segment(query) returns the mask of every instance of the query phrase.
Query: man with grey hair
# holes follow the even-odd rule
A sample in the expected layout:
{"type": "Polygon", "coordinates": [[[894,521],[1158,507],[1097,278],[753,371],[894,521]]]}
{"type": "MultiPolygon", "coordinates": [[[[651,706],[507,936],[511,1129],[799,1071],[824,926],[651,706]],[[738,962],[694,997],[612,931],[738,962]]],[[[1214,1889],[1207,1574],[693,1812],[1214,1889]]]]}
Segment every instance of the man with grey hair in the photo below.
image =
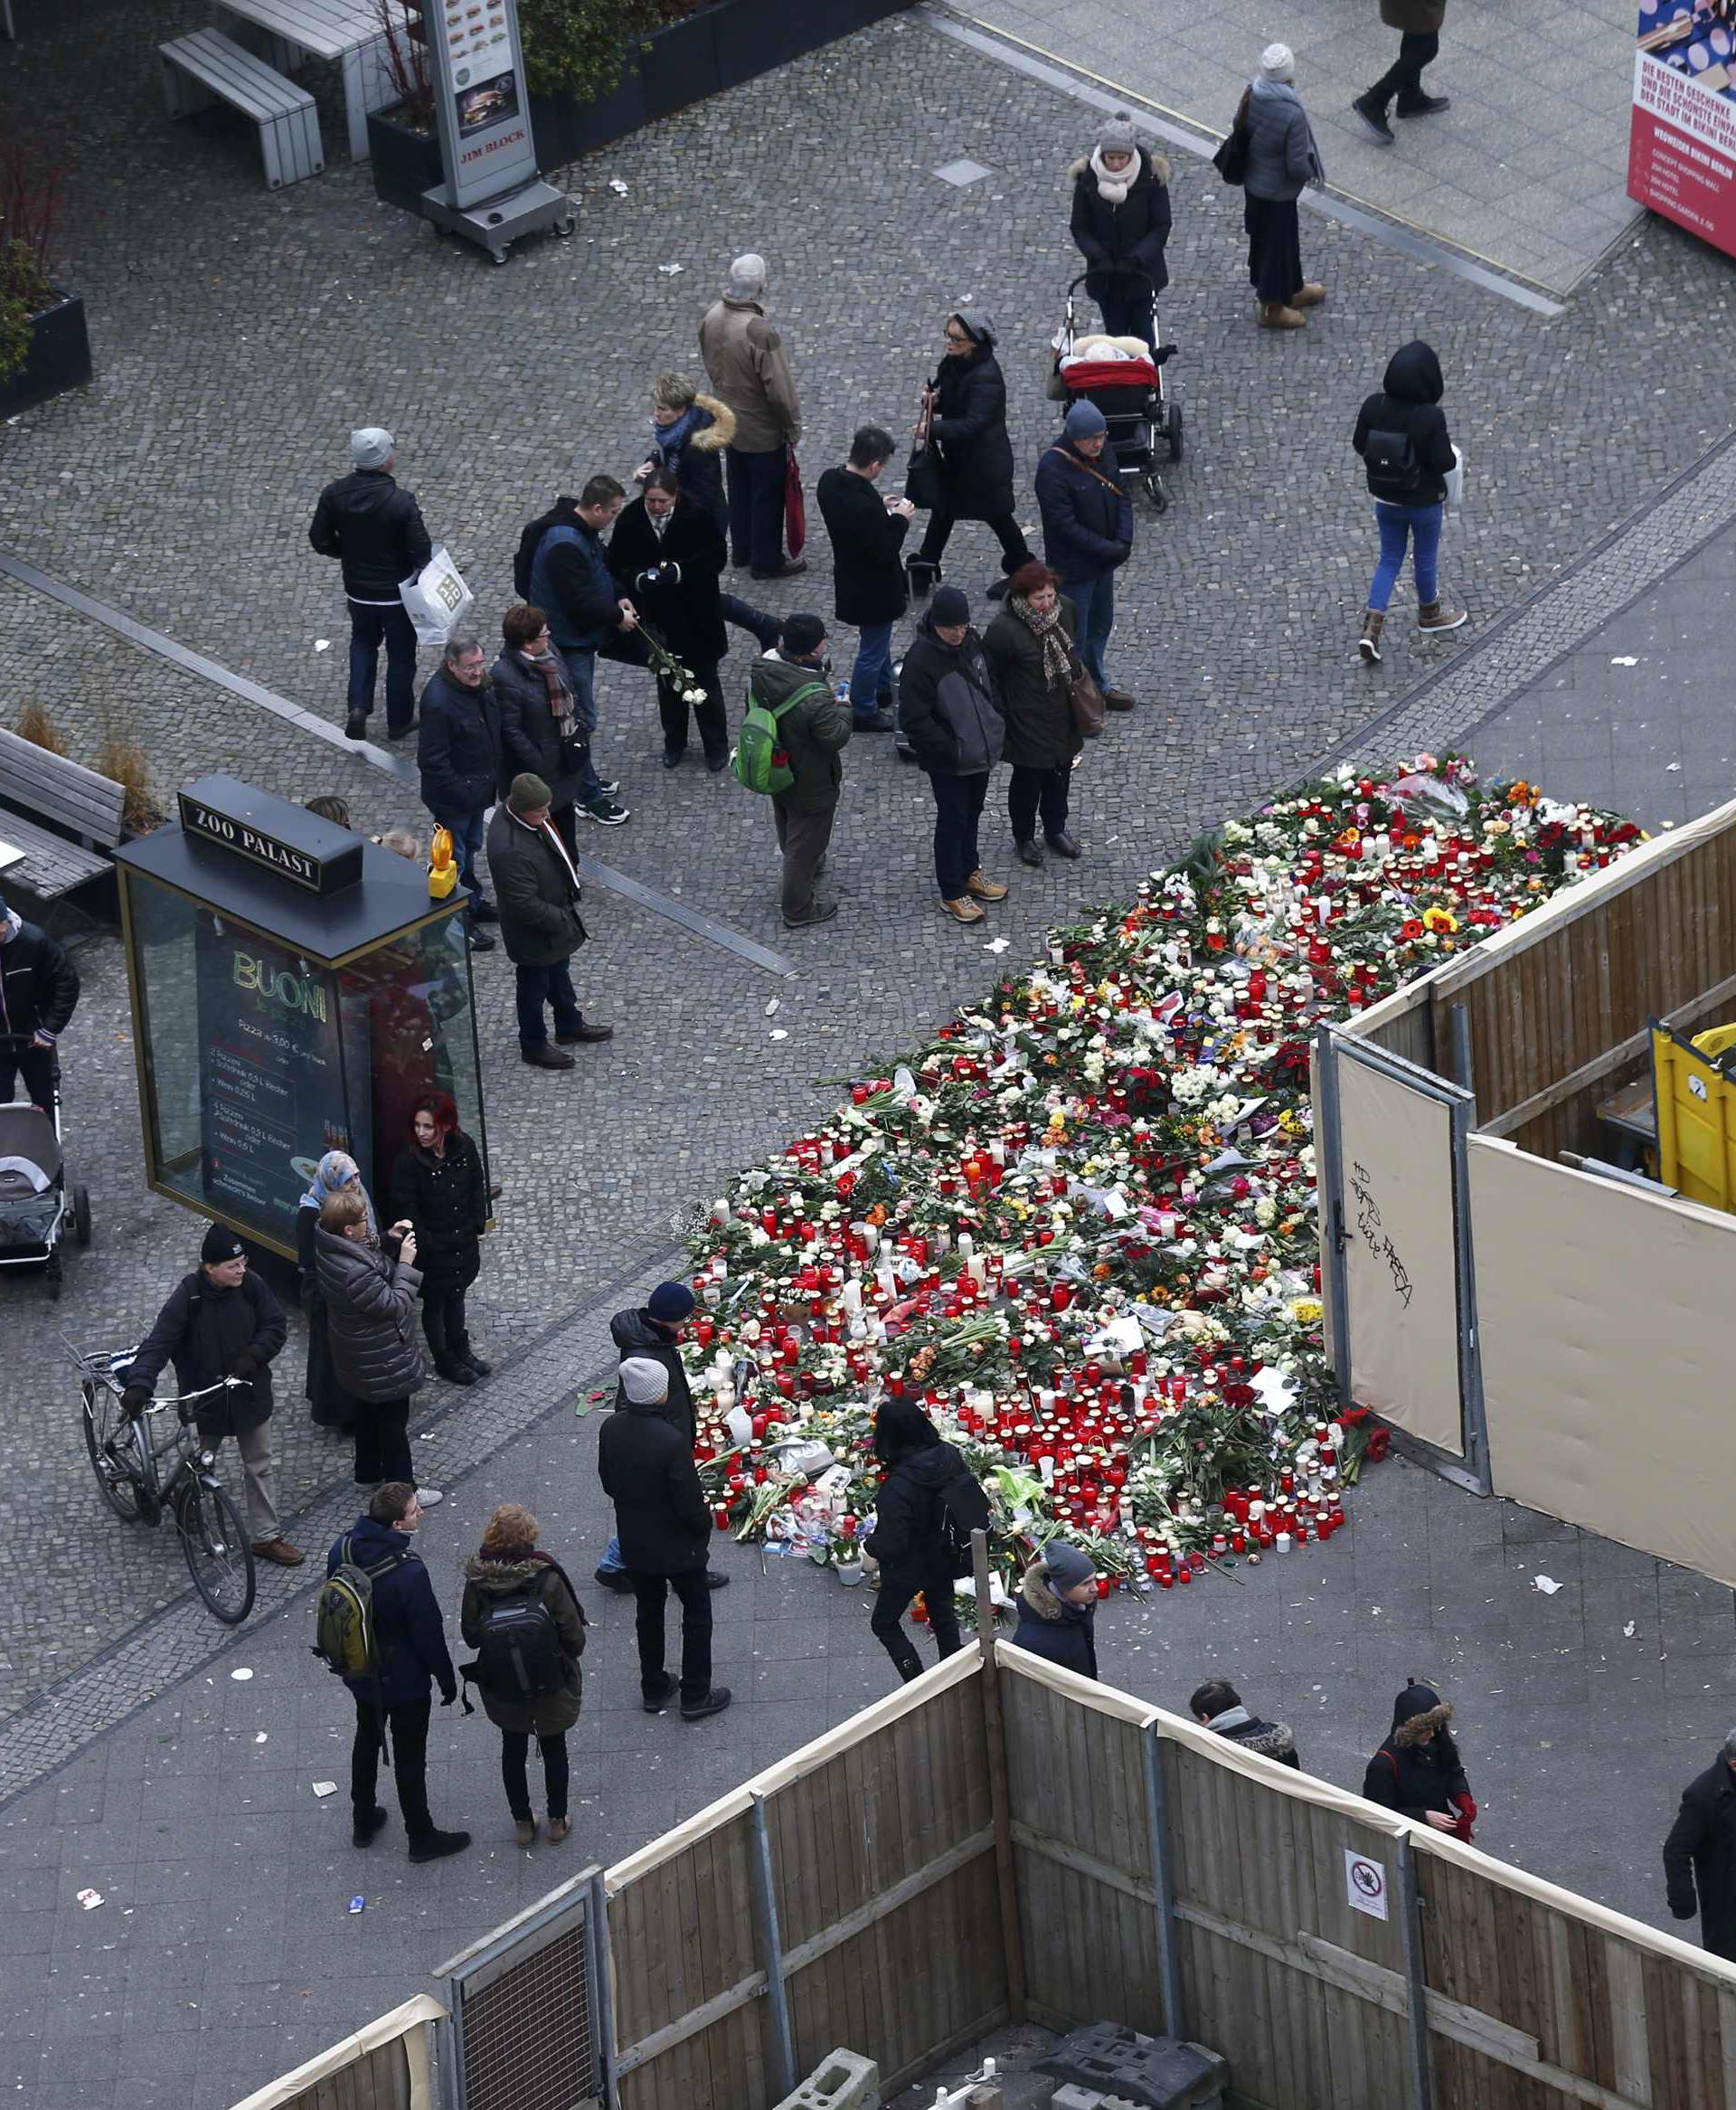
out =
{"type": "Polygon", "coordinates": [[[1680,1811],[1663,1848],[1669,1910],[1676,1919],[1691,1919],[1698,1907],[1703,1945],[1709,1953],[1736,1962],[1736,1728],[1727,1736],[1713,1764],[1690,1784],[1682,1795],[1680,1811]]]}
{"type": "Polygon", "coordinates": [[[477,633],[461,627],[448,636],[441,666],[422,692],[418,752],[421,799],[437,823],[451,833],[460,884],[471,894],[471,944],[477,950],[494,950],[495,939],[476,925],[499,922],[497,911],[485,897],[477,867],[487,809],[495,800],[500,773],[501,739],[498,704],[488,675],[486,656],[477,633]]]}
{"type": "Polygon", "coordinates": [[[800,408],[788,353],[777,331],[767,322],[762,303],[769,274],[763,258],[747,251],[731,263],[725,292],[706,312],[699,326],[699,348],[714,393],[734,416],[736,431],[727,448],[731,561],[738,569],[746,563],[757,580],[793,576],[806,570],[803,560],[785,558],[783,535],[788,451],[800,441],[800,408]]]}
{"type": "Polygon", "coordinates": [[[392,435],[382,428],[362,428],[350,434],[353,473],[326,486],[319,497],[308,535],[316,553],[339,562],[352,624],[345,736],[354,740],[366,739],[382,641],[387,654],[386,697],[388,737],[401,739],[413,728],[417,638],[401,599],[400,587],[431,561],[431,544],[415,497],[394,482],[395,449],[392,435]]]}

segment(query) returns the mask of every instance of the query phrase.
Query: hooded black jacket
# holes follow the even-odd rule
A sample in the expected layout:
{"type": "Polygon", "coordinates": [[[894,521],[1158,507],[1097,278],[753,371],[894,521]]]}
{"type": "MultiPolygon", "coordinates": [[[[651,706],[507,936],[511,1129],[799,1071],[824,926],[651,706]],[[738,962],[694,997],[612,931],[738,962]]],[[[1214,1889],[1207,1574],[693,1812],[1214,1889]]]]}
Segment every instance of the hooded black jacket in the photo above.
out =
{"type": "Polygon", "coordinates": [[[1246,1749],[1301,1770],[1293,1736],[1288,1725],[1266,1722],[1241,1706],[1228,1711],[1241,1719],[1230,1720],[1222,1716],[1205,1725],[1219,1735],[1246,1749]]]}
{"type": "Polygon", "coordinates": [[[432,544],[413,494],[401,488],[385,470],[358,470],[328,485],[320,495],[309,530],[309,541],[317,554],[340,561],[344,591],[350,598],[363,601],[397,602],[401,583],[420,572],[431,559],[432,544]]]}
{"type": "Polygon", "coordinates": [[[614,1507],[622,1563],[629,1573],[657,1575],[699,1573],[706,1566],[712,1522],[689,1443],[665,1415],[663,1403],[639,1404],[625,1401],[604,1423],[599,1437],[599,1476],[614,1507]]]}
{"type": "MultiPolygon", "coordinates": [[[[667,1400],[654,1404],[652,1410],[661,1414],[675,1429],[691,1452],[696,1438],[696,1415],[685,1369],[675,1341],[642,1309],[618,1311],[610,1321],[611,1337],[623,1360],[633,1356],[658,1362],[668,1373],[669,1386],[667,1400]]],[[[622,1409],[628,1404],[618,1382],[617,1408],[622,1409]]]]}
{"type": "Polygon", "coordinates": [[[937,634],[930,610],[921,617],[900,672],[898,723],[921,768],[951,776],[982,775],[993,769],[1001,758],[1006,727],[995,677],[977,631],[968,628],[961,643],[953,647],[937,634]]]}
{"type": "Polygon", "coordinates": [[[904,1456],[885,1474],[877,1505],[875,1528],[864,1542],[866,1551],[886,1570],[892,1574],[951,1572],[953,1555],[942,1526],[948,1486],[961,1481],[976,1493],[962,1492],[965,1504],[980,1501],[980,1491],[958,1450],[942,1441],[904,1456]]]}
{"type": "Polygon", "coordinates": [[[1450,1711],[1429,1687],[1414,1684],[1398,1698],[1392,1730],[1367,1765],[1363,1790],[1365,1798],[1414,1820],[1424,1821],[1429,1812],[1457,1817],[1454,1797],[1470,1795],[1456,1740],[1446,1727],[1450,1711]]]}
{"type": "Polygon", "coordinates": [[[929,438],[939,452],[945,508],[955,519],[993,520],[1014,511],[1014,456],[1006,421],[1006,391],[1003,374],[994,352],[995,338],[980,317],[961,317],[967,328],[985,333],[969,354],[944,358],[931,383],[936,393],[929,438]]]}
{"type": "Polygon", "coordinates": [[[1095,1597],[1083,1606],[1073,1604],[1055,1593],[1043,1577],[1041,1560],[1027,1569],[1020,1588],[1018,1625],[1013,1638],[1014,1644],[1086,1678],[1099,1678],[1094,1636],[1097,1601],[1095,1597]]]}
{"type": "Polygon", "coordinates": [[[182,1396],[213,1385],[225,1375],[244,1374],[249,1382],[198,1401],[193,1410],[199,1433],[207,1443],[253,1430],[269,1418],[273,1403],[269,1362],[285,1347],[287,1316],[263,1278],[250,1271],[235,1289],[217,1284],[199,1267],[182,1280],[165,1302],[127,1373],[127,1385],[152,1388],[166,1363],[173,1362],[182,1396]]]}
{"type": "Polygon", "coordinates": [[[1692,1917],[1698,1905],[1705,1949],[1728,1960],[1736,1961],[1736,1778],[1722,1755],[1683,1793],[1680,1810],[1663,1849],[1669,1908],[1678,1920],[1692,1917]]]}
{"type": "Polygon", "coordinates": [[[1378,499],[1428,506],[1445,498],[1445,476],[1454,468],[1454,454],[1444,414],[1439,407],[1445,386],[1438,357],[1428,343],[1413,339],[1392,355],[1384,373],[1382,390],[1367,397],[1360,408],[1352,444],[1359,456],[1366,454],[1370,432],[1380,430],[1408,433],[1418,470],[1414,494],[1399,501],[1391,491],[1376,489],[1371,478],[1370,492],[1378,499]]]}
{"type": "MultiPolygon", "coordinates": [[[[20,918],[17,930],[0,944],[0,1035],[29,1037],[38,1030],[57,1036],[71,1020],[80,995],[79,971],[63,947],[40,927],[20,918]]],[[[0,1047],[0,1053],[17,1054],[16,1048],[0,1047]]],[[[5,920],[5,912],[0,909],[0,923],[5,920]]]]}

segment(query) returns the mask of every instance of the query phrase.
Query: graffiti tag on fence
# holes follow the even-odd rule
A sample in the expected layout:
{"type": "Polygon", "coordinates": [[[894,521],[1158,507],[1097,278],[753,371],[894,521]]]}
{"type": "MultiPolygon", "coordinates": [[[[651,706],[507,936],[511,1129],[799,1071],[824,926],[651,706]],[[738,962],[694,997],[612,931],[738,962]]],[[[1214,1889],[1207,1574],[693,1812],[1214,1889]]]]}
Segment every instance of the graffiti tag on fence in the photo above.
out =
{"type": "Polygon", "coordinates": [[[1350,1186],[1354,1205],[1355,1229],[1377,1260],[1386,1263],[1391,1271],[1393,1289],[1407,1309],[1411,1299],[1414,1284],[1391,1237],[1383,1226],[1380,1211],[1371,1190],[1369,1172],[1358,1162],[1352,1163],[1350,1186]]]}

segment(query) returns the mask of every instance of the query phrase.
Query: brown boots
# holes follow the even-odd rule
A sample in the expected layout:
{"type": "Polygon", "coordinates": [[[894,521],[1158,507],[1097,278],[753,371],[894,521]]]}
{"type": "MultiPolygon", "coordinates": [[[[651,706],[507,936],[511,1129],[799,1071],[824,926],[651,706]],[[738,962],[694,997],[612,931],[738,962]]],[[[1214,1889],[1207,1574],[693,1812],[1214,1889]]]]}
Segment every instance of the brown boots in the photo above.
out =
{"type": "MultiPolygon", "coordinates": [[[[1419,606],[1417,626],[1421,632],[1433,633],[1455,630],[1467,620],[1467,612],[1453,608],[1439,599],[1419,606]]],[[[1358,644],[1359,656],[1363,663],[1370,666],[1382,664],[1381,640],[1385,619],[1384,611],[1370,610],[1364,611],[1363,627],[1358,644]]]]}
{"type": "Polygon", "coordinates": [[[1370,610],[1365,612],[1363,630],[1357,648],[1363,664],[1377,665],[1382,661],[1380,641],[1384,621],[1384,611],[1370,610]]]}
{"type": "Polygon", "coordinates": [[[1429,632],[1449,631],[1462,626],[1467,620],[1467,611],[1454,609],[1439,599],[1420,605],[1418,614],[1418,629],[1429,632]]]}
{"type": "Polygon", "coordinates": [[[1310,281],[1303,284],[1290,298],[1288,302],[1257,302],[1259,326],[1275,329],[1295,329],[1306,326],[1307,316],[1299,311],[1323,303],[1327,297],[1324,285],[1310,281]]]}

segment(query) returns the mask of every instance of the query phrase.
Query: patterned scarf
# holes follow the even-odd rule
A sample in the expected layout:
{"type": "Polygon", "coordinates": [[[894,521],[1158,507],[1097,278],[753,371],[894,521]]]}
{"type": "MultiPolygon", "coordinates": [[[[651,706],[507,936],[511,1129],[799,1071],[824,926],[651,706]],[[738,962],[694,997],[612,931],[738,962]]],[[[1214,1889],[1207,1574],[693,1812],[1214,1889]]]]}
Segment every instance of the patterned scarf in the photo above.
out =
{"type": "Polygon", "coordinates": [[[1064,689],[1072,678],[1071,651],[1061,622],[1059,601],[1054,610],[1046,616],[1039,612],[1026,597],[1009,595],[1006,605],[1040,640],[1045,680],[1052,687],[1064,689]]]}
{"type": "Polygon", "coordinates": [[[548,692],[549,706],[560,735],[563,740],[571,737],[575,700],[561,658],[552,648],[538,656],[524,650],[520,656],[529,668],[542,675],[548,692]]]}

